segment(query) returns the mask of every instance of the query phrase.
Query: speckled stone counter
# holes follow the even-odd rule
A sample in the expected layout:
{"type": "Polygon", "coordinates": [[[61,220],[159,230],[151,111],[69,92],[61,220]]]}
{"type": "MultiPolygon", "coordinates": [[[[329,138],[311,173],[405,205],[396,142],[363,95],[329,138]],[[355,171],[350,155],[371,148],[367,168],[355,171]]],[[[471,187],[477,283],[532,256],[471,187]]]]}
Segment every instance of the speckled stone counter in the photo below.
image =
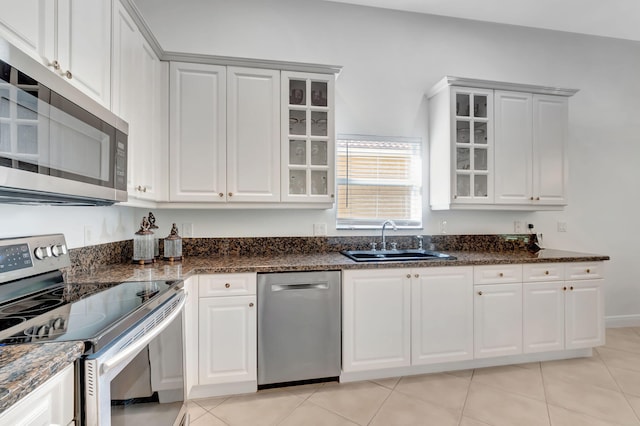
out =
{"type": "Polygon", "coordinates": [[[44,383],[50,378],[80,357],[84,351],[84,344],[80,342],[25,344],[0,347],[0,413],[5,411],[9,407],[44,383]]]}
{"type": "Polygon", "coordinates": [[[221,273],[300,271],[386,268],[453,266],[497,264],[508,264],[597,261],[608,260],[607,256],[546,249],[534,254],[527,251],[495,252],[463,251],[447,251],[446,253],[455,256],[457,260],[445,260],[365,262],[356,262],[337,252],[310,254],[280,254],[267,256],[249,255],[210,256],[206,257],[185,257],[182,262],[174,263],[160,261],[150,265],[118,264],[96,269],[90,273],[67,274],[66,281],[72,283],[162,280],[184,279],[194,274],[221,273]]]}

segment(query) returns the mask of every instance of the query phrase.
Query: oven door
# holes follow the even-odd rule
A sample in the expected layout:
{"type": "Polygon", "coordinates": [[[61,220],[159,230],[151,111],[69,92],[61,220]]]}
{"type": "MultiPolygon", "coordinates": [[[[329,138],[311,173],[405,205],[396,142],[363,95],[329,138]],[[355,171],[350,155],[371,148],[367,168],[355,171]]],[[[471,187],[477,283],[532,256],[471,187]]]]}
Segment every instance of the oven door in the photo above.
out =
{"type": "Polygon", "coordinates": [[[142,321],[117,340],[97,353],[89,356],[84,361],[85,408],[85,425],[139,425],[175,426],[188,424],[185,401],[184,372],[183,323],[185,294],[181,292],[159,307],[142,321]]]}

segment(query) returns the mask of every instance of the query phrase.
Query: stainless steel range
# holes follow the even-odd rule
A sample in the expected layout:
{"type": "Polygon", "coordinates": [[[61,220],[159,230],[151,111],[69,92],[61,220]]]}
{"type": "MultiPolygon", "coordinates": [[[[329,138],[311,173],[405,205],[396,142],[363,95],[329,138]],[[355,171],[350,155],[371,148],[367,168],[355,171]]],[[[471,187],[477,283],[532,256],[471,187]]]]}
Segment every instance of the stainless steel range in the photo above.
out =
{"type": "Polygon", "coordinates": [[[77,423],[89,425],[139,425],[141,421],[150,424],[171,426],[188,424],[185,406],[183,339],[183,314],[186,298],[182,281],[152,281],[76,284],[65,282],[60,269],[71,265],[63,234],[48,235],[0,240],[0,345],[49,342],[84,341],[86,351],[77,364],[77,423]]]}

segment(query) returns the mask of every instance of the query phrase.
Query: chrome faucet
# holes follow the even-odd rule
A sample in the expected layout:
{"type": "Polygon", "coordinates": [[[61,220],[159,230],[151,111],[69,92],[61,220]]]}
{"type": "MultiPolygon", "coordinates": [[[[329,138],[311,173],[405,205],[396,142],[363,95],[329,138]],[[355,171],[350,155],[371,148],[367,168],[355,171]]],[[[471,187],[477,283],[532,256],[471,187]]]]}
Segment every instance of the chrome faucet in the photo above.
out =
{"type": "Polygon", "coordinates": [[[395,223],[391,220],[387,220],[383,222],[382,227],[382,251],[386,250],[386,244],[385,229],[387,225],[391,225],[393,229],[393,230],[397,231],[397,228],[395,223]]]}

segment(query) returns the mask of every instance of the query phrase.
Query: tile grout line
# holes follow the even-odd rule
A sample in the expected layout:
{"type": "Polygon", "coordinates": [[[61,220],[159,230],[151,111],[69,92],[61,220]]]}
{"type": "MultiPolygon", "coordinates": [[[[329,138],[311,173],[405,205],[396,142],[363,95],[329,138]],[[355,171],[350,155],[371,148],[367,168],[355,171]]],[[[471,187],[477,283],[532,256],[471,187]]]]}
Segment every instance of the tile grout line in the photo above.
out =
{"type": "Polygon", "coordinates": [[[549,423],[550,426],[553,426],[553,424],[550,413],[550,408],[548,399],[547,394],[547,388],[546,383],[545,376],[543,372],[543,367],[542,362],[539,362],[539,370],[541,377],[543,389],[545,404],[547,410],[547,414],[549,423]]]}
{"type": "MultiPolygon", "coordinates": [[[[603,364],[614,381],[618,387],[620,392],[631,409],[635,416],[638,421],[640,421],[640,417],[629,400],[626,393],[623,390],[615,376],[611,371],[609,366],[606,361],[601,355],[598,351],[598,354],[603,364]]],[[[595,351],[598,348],[594,348],[595,351]]],[[[625,352],[627,351],[622,351],[625,352]]],[[[629,370],[632,371],[634,370],[629,370]]]]}
{"type": "Polygon", "coordinates": [[[365,424],[367,425],[371,425],[371,424],[378,414],[382,408],[383,406],[390,397],[395,390],[395,389],[402,379],[404,377],[401,377],[395,385],[393,389],[388,388],[384,386],[382,386],[372,381],[369,381],[369,382],[381,387],[389,390],[389,393],[381,403],[376,411],[369,421],[365,424]]]}
{"type": "Polygon", "coordinates": [[[467,387],[467,391],[465,397],[465,399],[460,412],[458,422],[458,426],[460,426],[461,423],[464,417],[464,413],[467,403],[473,378],[475,374],[476,370],[477,369],[473,369],[472,372],[470,379],[469,377],[469,382],[467,387]]]}

